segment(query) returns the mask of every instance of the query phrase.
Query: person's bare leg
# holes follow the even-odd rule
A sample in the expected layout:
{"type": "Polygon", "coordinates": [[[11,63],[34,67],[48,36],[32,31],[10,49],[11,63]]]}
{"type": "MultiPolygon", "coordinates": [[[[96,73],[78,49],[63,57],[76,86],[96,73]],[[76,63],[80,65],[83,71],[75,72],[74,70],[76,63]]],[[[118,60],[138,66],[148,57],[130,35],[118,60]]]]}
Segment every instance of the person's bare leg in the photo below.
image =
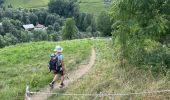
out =
{"type": "Polygon", "coordinates": [[[60,88],[63,88],[64,86],[64,82],[63,84],[64,80],[64,75],[61,76],[61,81],[60,88]]]}
{"type": "Polygon", "coordinates": [[[52,84],[54,84],[56,82],[58,78],[58,74],[55,74],[55,75],[53,79],[52,84]]]}
{"type": "Polygon", "coordinates": [[[52,82],[49,84],[52,89],[54,87],[54,83],[57,81],[58,77],[58,75],[56,73],[55,75],[52,82]]]}
{"type": "Polygon", "coordinates": [[[61,84],[63,84],[64,80],[64,75],[62,75],[61,78],[61,84]]]}

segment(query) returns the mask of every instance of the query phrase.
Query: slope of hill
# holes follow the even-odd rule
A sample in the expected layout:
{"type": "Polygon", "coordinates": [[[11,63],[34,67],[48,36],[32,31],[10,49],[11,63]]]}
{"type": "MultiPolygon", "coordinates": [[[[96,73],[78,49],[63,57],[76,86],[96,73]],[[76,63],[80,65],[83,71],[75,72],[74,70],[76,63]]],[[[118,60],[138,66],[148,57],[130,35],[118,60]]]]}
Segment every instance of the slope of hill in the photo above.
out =
{"type": "Polygon", "coordinates": [[[50,0],[5,0],[5,4],[6,6],[11,4],[14,8],[19,8],[17,7],[26,8],[36,8],[47,7],[47,5],[49,1],[50,0]]]}
{"type": "MultiPolygon", "coordinates": [[[[102,10],[106,10],[110,7],[108,6],[110,5],[104,4],[104,0],[78,0],[80,7],[80,11],[83,12],[92,13],[96,16],[98,16],[98,15],[102,10]]],[[[6,6],[11,4],[14,8],[19,8],[17,7],[26,8],[38,8],[47,7],[49,0],[5,0],[5,4],[6,6]]]]}
{"type": "Polygon", "coordinates": [[[0,98],[3,100],[11,100],[12,97],[13,99],[14,100],[23,100],[24,97],[25,87],[27,83],[34,91],[38,90],[46,85],[51,81],[53,76],[52,74],[48,74],[47,65],[47,61],[48,63],[49,56],[53,51],[54,47],[59,44],[60,45],[64,47],[64,51],[63,54],[64,54],[66,70],[68,71],[73,70],[81,63],[85,63],[87,58],[90,56],[91,46],[93,41],[87,40],[76,40],[72,41],[54,42],[36,42],[23,44],[19,44],[15,46],[5,47],[7,48],[0,49],[0,98]]]}
{"type": "MultiPolygon", "coordinates": [[[[55,45],[59,44],[63,46],[64,48],[65,61],[67,70],[68,71],[74,70],[79,64],[83,62],[85,63],[90,54],[92,44],[95,48],[96,52],[96,62],[94,66],[86,74],[86,75],[77,80],[61,91],[59,90],[55,92],[60,93],[118,93],[127,93],[148,91],[159,90],[165,90],[170,88],[170,82],[168,77],[160,78],[159,77],[155,79],[149,71],[148,72],[131,67],[131,69],[125,68],[120,68],[118,63],[121,63],[114,60],[118,57],[114,56],[111,41],[101,40],[72,40],[74,41],[52,42],[37,42],[15,45],[17,46],[11,46],[6,48],[0,49],[0,98],[4,100],[9,100],[13,97],[13,100],[22,100],[24,96],[25,90],[25,86],[29,85],[31,91],[38,91],[49,83],[52,78],[52,74],[48,74],[47,67],[46,68],[49,55],[53,49],[55,45]]],[[[161,100],[159,99],[165,100],[170,97],[169,93],[162,93],[160,94],[140,95],[116,96],[115,99],[125,99],[129,100],[130,99],[134,100],[138,99],[145,100],[161,100]]],[[[53,96],[48,99],[51,100],[57,100],[55,99],[64,100],[68,100],[72,99],[77,100],[108,100],[112,98],[108,96],[104,97],[72,96],[53,96]]]]}
{"type": "MultiPolygon", "coordinates": [[[[138,92],[136,93],[147,91],[162,90],[166,90],[170,88],[170,84],[169,79],[168,77],[160,78],[154,78],[151,73],[150,71],[145,71],[130,67],[126,66],[128,68],[120,68],[119,64],[121,63],[115,60],[117,56],[112,54],[114,54],[112,45],[110,41],[103,41],[103,42],[95,44],[96,52],[97,54],[96,59],[97,57],[96,62],[95,64],[89,72],[84,76],[70,85],[62,91],[56,91],[56,93],[77,94],[90,94],[111,93],[123,93],[121,94],[127,93],[131,93],[138,92]]],[[[124,95],[120,96],[120,95],[115,96],[114,100],[169,100],[170,98],[170,97],[169,93],[164,92],[166,93],[151,94],[137,95],[124,95]]],[[[101,100],[112,100],[112,96],[99,97],[101,96],[79,96],[81,95],[75,96],[77,95],[64,96],[60,95],[56,96],[54,95],[49,100],[101,100]]]]}
{"type": "Polygon", "coordinates": [[[93,15],[98,16],[99,15],[101,11],[106,10],[108,10],[110,5],[108,4],[104,4],[104,0],[78,0],[79,2],[80,7],[80,11],[95,14],[93,15]]]}

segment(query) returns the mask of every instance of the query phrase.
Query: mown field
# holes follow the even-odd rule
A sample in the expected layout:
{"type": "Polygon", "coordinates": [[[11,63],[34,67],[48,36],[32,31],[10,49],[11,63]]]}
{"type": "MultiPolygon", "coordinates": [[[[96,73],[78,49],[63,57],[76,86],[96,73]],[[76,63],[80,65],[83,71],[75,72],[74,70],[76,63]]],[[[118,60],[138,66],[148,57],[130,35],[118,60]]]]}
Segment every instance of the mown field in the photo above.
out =
{"type": "MultiPolygon", "coordinates": [[[[109,7],[109,5],[104,4],[104,0],[78,0],[80,7],[80,11],[83,12],[92,13],[96,16],[98,16],[101,11],[103,10],[107,10],[109,7]]],[[[6,6],[11,4],[14,8],[19,8],[17,7],[26,8],[40,8],[47,7],[49,0],[5,0],[5,4],[6,6]]]]}
{"type": "Polygon", "coordinates": [[[34,42],[30,43],[20,44],[13,46],[5,47],[7,48],[0,49],[0,99],[3,100],[23,100],[24,96],[25,90],[26,85],[29,85],[33,91],[37,91],[41,88],[47,85],[51,81],[53,77],[53,73],[49,74],[48,71],[47,66],[49,58],[49,56],[53,51],[54,47],[59,44],[59,45],[63,46],[64,50],[63,52],[64,56],[65,62],[66,71],[68,71],[76,69],[79,64],[82,63],[86,63],[86,61],[90,55],[91,48],[93,41],[89,40],[72,40],[74,41],[53,42],[34,42]]]}

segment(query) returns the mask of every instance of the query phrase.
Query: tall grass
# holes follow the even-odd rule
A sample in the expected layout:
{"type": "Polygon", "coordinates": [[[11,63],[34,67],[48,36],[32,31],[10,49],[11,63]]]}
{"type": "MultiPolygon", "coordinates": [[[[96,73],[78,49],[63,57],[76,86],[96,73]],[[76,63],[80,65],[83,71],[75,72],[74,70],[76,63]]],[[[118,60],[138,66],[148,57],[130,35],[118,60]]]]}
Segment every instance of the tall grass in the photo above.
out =
{"type": "Polygon", "coordinates": [[[26,85],[29,85],[33,91],[37,91],[38,90],[46,85],[52,80],[53,76],[52,74],[48,74],[47,63],[48,65],[49,56],[53,51],[54,47],[59,44],[60,45],[64,48],[63,54],[64,56],[66,71],[69,71],[77,68],[78,65],[86,60],[89,56],[91,49],[92,41],[88,40],[75,40],[73,41],[53,42],[35,42],[23,44],[19,44],[14,46],[7,47],[2,49],[0,49],[0,99],[3,100],[23,100],[26,85]]]}

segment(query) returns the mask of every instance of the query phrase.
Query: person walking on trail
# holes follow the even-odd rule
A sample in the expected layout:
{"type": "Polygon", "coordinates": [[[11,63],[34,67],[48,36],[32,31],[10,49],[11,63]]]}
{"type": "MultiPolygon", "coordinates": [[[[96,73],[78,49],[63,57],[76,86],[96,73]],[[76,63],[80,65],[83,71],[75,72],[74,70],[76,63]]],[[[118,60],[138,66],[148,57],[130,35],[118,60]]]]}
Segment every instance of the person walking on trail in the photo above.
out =
{"type": "Polygon", "coordinates": [[[51,54],[49,64],[49,68],[50,72],[53,71],[54,75],[54,77],[51,83],[49,84],[52,89],[54,87],[54,83],[58,80],[59,76],[61,76],[61,79],[60,88],[64,87],[64,82],[63,84],[64,80],[64,76],[65,72],[64,74],[65,69],[64,66],[64,62],[62,53],[63,49],[61,46],[57,45],[54,50],[54,54],[51,54]]]}

